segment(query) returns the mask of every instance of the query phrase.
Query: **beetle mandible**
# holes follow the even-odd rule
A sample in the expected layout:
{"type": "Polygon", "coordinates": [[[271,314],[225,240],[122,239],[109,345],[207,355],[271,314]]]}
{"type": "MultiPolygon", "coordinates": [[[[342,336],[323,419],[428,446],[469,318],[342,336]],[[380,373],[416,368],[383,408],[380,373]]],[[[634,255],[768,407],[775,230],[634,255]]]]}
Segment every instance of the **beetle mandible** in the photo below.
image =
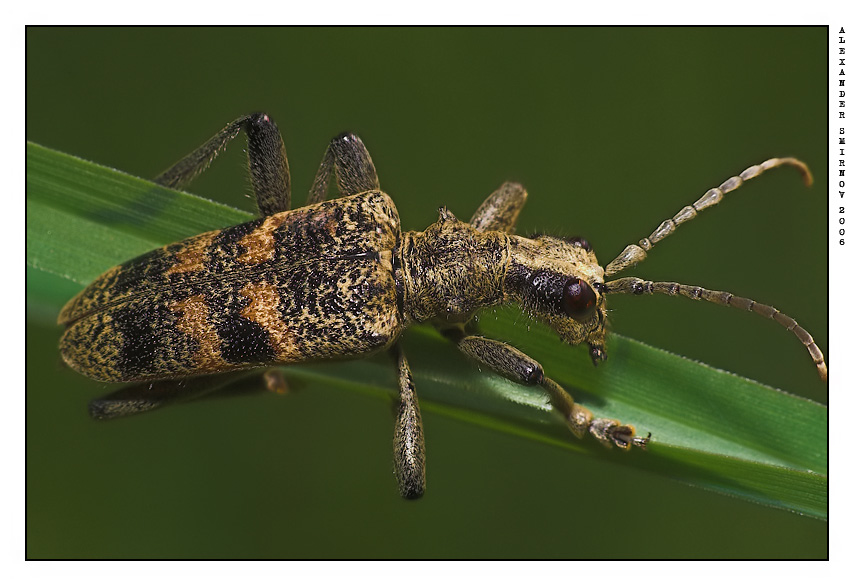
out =
{"type": "MultiPolygon", "coordinates": [[[[589,433],[607,447],[645,447],[650,437],[636,437],[634,426],[595,416],[544,373],[539,363],[508,344],[478,335],[471,319],[480,308],[514,303],[553,328],[568,345],[587,344],[594,364],[605,359],[606,293],[681,295],[755,312],[774,320],[793,332],[808,350],[823,380],[828,373],[823,355],[807,331],[775,308],[727,293],[669,282],[652,282],[633,277],[604,280],[642,261],[648,251],[682,224],[762,172],[785,164],[799,169],[808,185],[812,178],[806,165],[794,158],[776,158],[751,167],[715,188],[662,224],[648,237],[630,245],[603,269],[585,239],[539,235],[527,238],[512,233],[527,194],[521,184],[506,182],[490,195],[466,223],[441,207],[438,221],[421,232],[403,232],[393,200],[381,190],[373,162],[361,139],[347,132],[330,141],[304,207],[291,210],[289,169],[284,144],[276,124],[265,113],[255,113],[233,121],[211,139],[156,178],[156,182],[175,189],[187,185],[243,130],[247,133],[250,178],[261,219],[202,234],[150,252],[107,271],[65,305],[57,321],[67,327],[60,341],[61,356],[72,368],[93,379],[110,382],[156,381],[159,386],[195,375],[334,358],[354,358],[384,350],[392,353],[397,364],[400,395],[393,441],[395,472],[402,497],[419,498],[425,491],[425,447],[419,406],[410,368],[397,339],[411,323],[430,321],[470,359],[519,384],[541,386],[576,437],[589,433]],[[341,198],[325,200],[333,173],[341,198]]],[[[92,405],[97,416],[110,417],[154,408],[158,402],[121,398],[92,405]]]]}

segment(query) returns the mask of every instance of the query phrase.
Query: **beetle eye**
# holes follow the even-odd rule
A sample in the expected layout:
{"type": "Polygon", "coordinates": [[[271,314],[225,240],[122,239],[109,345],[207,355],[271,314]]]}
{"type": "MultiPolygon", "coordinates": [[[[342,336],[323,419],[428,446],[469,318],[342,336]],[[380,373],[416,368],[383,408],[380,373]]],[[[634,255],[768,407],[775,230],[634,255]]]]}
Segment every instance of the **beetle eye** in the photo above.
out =
{"type": "Polygon", "coordinates": [[[564,286],[560,303],[560,310],[569,317],[579,320],[583,320],[590,316],[596,305],[596,294],[588,283],[576,277],[570,277],[564,286]]]}

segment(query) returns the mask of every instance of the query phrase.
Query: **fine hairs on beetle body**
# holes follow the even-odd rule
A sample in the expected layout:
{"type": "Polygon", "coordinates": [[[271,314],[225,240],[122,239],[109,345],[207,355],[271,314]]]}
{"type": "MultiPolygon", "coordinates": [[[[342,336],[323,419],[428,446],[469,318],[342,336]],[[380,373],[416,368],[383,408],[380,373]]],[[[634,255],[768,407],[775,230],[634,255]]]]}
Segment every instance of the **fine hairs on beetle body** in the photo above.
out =
{"type": "Polygon", "coordinates": [[[466,223],[441,207],[438,221],[421,232],[403,232],[393,200],[381,190],[373,162],[362,141],[355,134],[343,133],[329,143],[304,207],[291,210],[289,169],[284,144],[276,124],[263,112],[240,117],[156,179],[159,184],[177,189],[187,185],[243,130],[247,133],[250,177],[261,218],[243,224],[206,233],[157,249],[107,271],[64,306],[57,321],[66,327],[59,346],[65,362],[87,377],[106,382],[147,381],[144,393],[114,393],[91,403],[92,416],[105,419],[145,411],[165,404],[187,377],[258,367],[362,356],[389,350],[398,368],[399,404],[393,439],[394,467],[402,497],[420,498],[426,487],[424,434],[412,373],[397,339],[410,323],[430,322],[468,357],[515,383],[543,388],[573,434],[580,438],[588,432],[606,447],[646,447],[650,437],[637,437],[634,426],[595,416],[544,373],[539,363],[510,345],[478,335],[472,318],[478,309],[513,303],[554,329],[563,341],[574,346],[586,342],[593,364],[605,359],[606,295],[619,293],[680,295],[759,313],[792,331],[808,351],[823,380],[828,366],[809,333],[775,308],[724,292],[670,282],[653,282],[633,277],[604,280],[642,261],[653,246],[746,181],[778,166],[795,166],[810,185],[808,166],[793,158],[773,158],[725,181],[660,225],[650,236],[630,245],[603,269],[584,238],[522,237],[512,233],[528,194],[520,184],[507,182],[489,196],[466,223]],[[327,190],[333,174],[340,198],[327,201],[327,190]]]}

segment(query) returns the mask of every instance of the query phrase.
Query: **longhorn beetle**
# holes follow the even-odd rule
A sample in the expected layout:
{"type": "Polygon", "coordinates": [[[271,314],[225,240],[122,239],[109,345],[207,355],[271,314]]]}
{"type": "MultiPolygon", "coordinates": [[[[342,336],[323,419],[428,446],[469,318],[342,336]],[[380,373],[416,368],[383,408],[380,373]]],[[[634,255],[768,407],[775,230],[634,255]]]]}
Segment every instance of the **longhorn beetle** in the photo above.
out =
{"type": "MultiPolygon", "coordinates": [[[[812,336],[792,319],[769,306],[727,293],[669,282],[652,282],[633,277],[604,280],[642,261],[653,246],[750,179],[781,165],[795,166],[810,185],[808,166],[793,158],[775,158],[745,169],[662,223],[650,236],[630,245],[603,269],[584,238],[523,237],[512,234],[527,193],[520,184],[507,182],[488,197],[467,223],[440,207],[438,221],[421,232],[402,232],[394,203],[380,188],[373,162],[362,141],[355,134],[343,133],[329,143],[304,207],[291,210],[289,169],[284,144],[276,124],[263,112],[239,118],[155,179],[158,184],[179,189],[201,172],[242,129],[247,133],[250,176],[261,219],[209,232],[155,250],[108,270],[64,306],[57,321],[66,327],[59,346],[65,362],[84,375],[104,382],[153,381],[152,395],[186,377],[255,367],[361,356],[388,349],[397,363],[400,395],[393,444],[395,472],[402,497],[417,498],[425,491],[425,448],[419,406],[410,369],[397,339],[411,323],[430,321],[468,357],[516,383],[541,386],[576,437],[588,432],[604,445],[621,448],[646,447],[649,437],[636,437],[634,426],[595,416],[544,373],[540,364],[510,345],[478,335],[471,319],[480,308],[513,303],[547,324],[569,345],[587,343],[593,364],[605,359],[606,295],[623,293],[680,295],[759,313],[793,332],[809,352],[823,380],[828,368],[812,336]],[[333,173],[341,198],[327,201],[327,190],[333,173]]],[[[94,416],[111,417],[154,408],[158,402],[115,394],[92,404],[94,416]]]]}

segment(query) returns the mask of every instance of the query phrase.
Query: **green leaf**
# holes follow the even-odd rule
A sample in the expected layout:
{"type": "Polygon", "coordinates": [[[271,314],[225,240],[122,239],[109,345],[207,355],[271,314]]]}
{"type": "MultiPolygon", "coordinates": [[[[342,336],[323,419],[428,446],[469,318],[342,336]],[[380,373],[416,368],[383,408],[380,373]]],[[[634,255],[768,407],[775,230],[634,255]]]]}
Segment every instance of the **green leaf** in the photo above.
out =
{"type": "MultiPolygon", "coordinates": [[[[653,433],[649,450],[621,453],[605,450],[592,440],[576,441],[551,409],[542,391],[514,384],[473,367],[429,327],[413,327],[403,339],[415,376],[423,409],[595,457],[662,474],[692,485],[821,519],[827,516],[827,407],[614,334],[610,335],[608,365],[593,369],[586,352],[566,348],[553,333],[530,320],[516,308],[485,311],[479,318],[484,333],[512,343],[541,361],[547,373],[597,415],[633,423],[641,434],[653,433]]],[[[150,249],[207,230],[250,220],[249,214],[29,143],[27,147],[27,291],[28,319],[54,320],[65,301],[104,270],[150,249]]],[[[291,375],[364,392],[385,400],[396,393],[396,380],[387,360],[380,358],[287,369],[291,375]]]]}

